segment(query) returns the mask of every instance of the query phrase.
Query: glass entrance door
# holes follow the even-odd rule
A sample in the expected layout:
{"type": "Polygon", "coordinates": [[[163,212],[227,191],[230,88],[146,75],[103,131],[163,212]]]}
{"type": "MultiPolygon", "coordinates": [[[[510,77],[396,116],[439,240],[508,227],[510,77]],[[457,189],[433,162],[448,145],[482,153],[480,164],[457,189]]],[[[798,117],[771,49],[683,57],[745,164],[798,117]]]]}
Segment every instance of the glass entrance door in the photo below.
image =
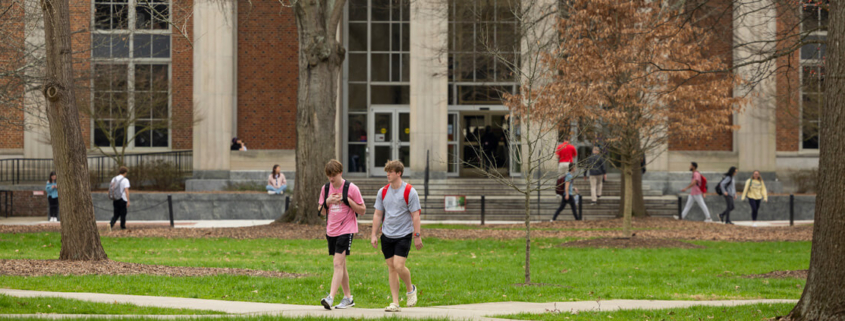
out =
{"type": "Polygon", "coordinates": [[[406,172],[402,175],[407,177],[410,173],[410,114],[407,108],[378,108],[374,107],[371,116],[373,120],[371,130],[373,138],[370,158],[374,162],[370,164],[372,175],[379,176],[386,176],[384,166],[388,160],[402,160],[406,172]]]}

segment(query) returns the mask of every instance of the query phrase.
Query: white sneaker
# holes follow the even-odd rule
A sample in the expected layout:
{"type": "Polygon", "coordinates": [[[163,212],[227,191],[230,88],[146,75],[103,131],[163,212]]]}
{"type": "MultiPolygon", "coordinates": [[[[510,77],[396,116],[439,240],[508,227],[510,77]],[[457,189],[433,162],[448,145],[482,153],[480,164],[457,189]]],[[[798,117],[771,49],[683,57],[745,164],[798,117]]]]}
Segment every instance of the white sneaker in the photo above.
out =
{"type": "Polygon", "coordinates": [[[276,193],[273,191],[268,191],[268,194],[273,195],[276,193]]]}
{"type": "Polygon", "coordinates": [[[752,227],[757,227],[757,222],[753,222],[752,225],[752,227]]]}
{"type": "Polygon", "coordinates": [[[708,223],[712,223],[713,221],[712,219],[708,218],[703,222],[708,223]]]}
{"type": "Polygon", "coordinates": [[[417,302],[417,289],[415,285],[412,285],[413,289],[413,291],[411,292],[407,292],[406,295],[406,306],[409,307],[413,307],[417,302]]]}
{"type": "Polygon", "coordinates": [[[391,303],[387,308],[386,306],[385,311],[388,312],[401,312],[401,310],[400,306],[394,303],[391,303]]]}

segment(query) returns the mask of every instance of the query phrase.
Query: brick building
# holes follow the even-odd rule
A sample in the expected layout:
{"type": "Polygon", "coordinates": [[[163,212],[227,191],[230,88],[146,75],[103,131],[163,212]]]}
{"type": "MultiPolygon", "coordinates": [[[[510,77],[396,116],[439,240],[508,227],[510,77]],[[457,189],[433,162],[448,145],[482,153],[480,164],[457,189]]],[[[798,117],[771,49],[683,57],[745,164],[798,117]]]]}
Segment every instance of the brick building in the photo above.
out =
{"type": "MultiPolygon", "coordinates": [[[[298,34],[292,10],[272,1],[205,2],[182,0],[71,0],[73,38],[84,101],[80,107],[117,112],[127,107],[147,113],[136,117],[123,135],[132,153],[193,149],[195,175],[200,178],[228,178],[231,171],[266,170],[278,162],[285,170],[294,171],[295,130],[298,56],[298,34]],[[232,137],[241,138],[249,149],[245,152],[229,151],[232,137]],[[145,128],[155,128],[140,135],[134,134],[145,128]]],[[[349,0],[341,27],[347,54],[340,82],[336,147],[349,175],[382,176],[381,165],[388,159],[402,159],[413,176],[423,171],[426,151],[431,152],[434,177],[464,177],[478,174],[457,160],[470,161],[487,129],[502,142],[494,153],[498,170],[516,176],[520,170],[506,141],[519,141],[512,116],[501,102],[500,91],[515,91],[518,83],[502,64],[484,57],[483,50],[465,39],[478,39],[482,27],[495,32],[497,42],[518,43],[515,20],[509,7],[515,0],[465,0],[444,2],[442,15],[419,15],[437,2],[398,0],[349,0]],[[481,17],[464,14],[469,7],[489,12],[481,17]]],[[[771,72],[750,92],[738,90],[733,94],[752,97],[748,112],[732,117],[739,131],[716,133],[711,140],[694,142],[672,139],[665,152],[649,158],[649,173],[686,171],[688,162],[697,161],[705,171],[723,171],[735,165],[744,173],[755,169],[772,173],[808,169],[818,165],[818,114],[823,78],[824,44],[810,44],[762,68],[771,72]]],[[[809,33],[809,39],[825,40],[826,10],[809,0],[788,6],[748,0],[746,8],[751,15],[739,22],[729,14],[708,20],[723,42],[714,44],[713,51],[733,65],[754,57],[750,49],[736,46],[737,41],[771,41],[796,32],[809,33]]],[[[36,125],[25,131],[7,128],[0,130],[2,157],[50,158],[51,150],[45,139],[46,128],[36,125]]],[[[99,113],[97,119],[82,117],[82,126],[92,153],[97,145],[109,145],[105,130],[116,131],[115,118],[99,113]]],[[[27,47],[43,45],[43,32],[36,21],[15,25],[27,47]]],[[[37,106],[43,99],[38,95],[23,95],[22,106],[37,106]]],[[[520,59],[519,45],[501,54],[507,59],[520,59]]],[[[739,73],[758,73],[761,66],[739,67],[739,73]]],[[[29,0],[24,12],[37,12],[37,2],[29,0]]],[[[11,116],[27,120],[33,116],[20,112],[11,116]]],[[[575,140],[585,150],[591,143],[575,140]]]]}

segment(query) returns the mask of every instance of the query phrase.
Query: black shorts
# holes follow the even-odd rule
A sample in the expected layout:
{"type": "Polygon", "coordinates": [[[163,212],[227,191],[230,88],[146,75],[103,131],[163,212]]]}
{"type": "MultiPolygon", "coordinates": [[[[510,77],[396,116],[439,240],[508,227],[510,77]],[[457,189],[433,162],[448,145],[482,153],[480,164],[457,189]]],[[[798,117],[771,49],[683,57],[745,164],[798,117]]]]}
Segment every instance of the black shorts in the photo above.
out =
{"type": "Polygon", "coordinates": [[[326,236],[328,243],[329,256],[333,256],[337,253],[342,253],[345,251],[346,256],[351,254],[351,247],[354,234],[344,234],[336,237],[331,237],[327,235],[326,236]]]}
{"type": "Polygon", "coordinates": [[[403,237],[397,238],[390,238],[382,234],[381,237],[381,248],[385,258],[386,259],[392,258],[394,256],[398,256],[407,258],[411,248],[413,234],[409,234],[403,237]]]}

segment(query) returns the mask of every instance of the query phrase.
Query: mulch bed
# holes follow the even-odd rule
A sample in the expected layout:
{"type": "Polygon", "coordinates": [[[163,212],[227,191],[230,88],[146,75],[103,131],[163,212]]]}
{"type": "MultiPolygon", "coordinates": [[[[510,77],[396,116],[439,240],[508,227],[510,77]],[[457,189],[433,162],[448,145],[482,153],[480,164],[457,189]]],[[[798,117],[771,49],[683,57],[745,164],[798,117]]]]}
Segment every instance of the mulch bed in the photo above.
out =
{"type": "Polygon", "coordinates": [[[48,260],[23,260],[0,260],[0,275],[23,276],[70,275],[153,275],[177,277],[211,276],[225,274],[280,278],[297,278],[305,275],[274,271],[268,271],[248,269],[229,268],[184,267],[172,266],[150,265],[119,262],[107,260],[101,261],[70,261],[48,260]]]}
{"type": "MultiPolygon", "coordinates": [[[[758,228],[719,224],[677,220],[664,218],[634,218],[633,225],[637,238],[647,239],[703,240],[726,241],[812,241],[812,225],[788,227],[762,227],[758,228]]],[[[106,224],[100,224],[101,236],[115,237],[211,238],[255,239],[262,238],[289,239],[325,239],[325,226],[319,225],[311,226],[286,223],[274,223],[269,225],[237,228],[186,228],[172,229],[167,225],[143,223],[127,223],[129,229],[108,231],[106,224]]],[[[613,238],[621,236],[621,230],[599,230],[621,228],[621,219],[609,220],[571,221],[532,223],[531,238],[613,238]]],[[[511,225],[490,225],[480,229],[428,229],[423,225],[423,236],[444,239],[518,239],[526,237],[521,223],[511,225]]],[[[0,233],[20,233],[59,232],[60,228],[59,224],[29,226],[0,225],[0,233]]],[[[360,224],[358,237],[368,238],[370,234],[370,225],[360,224]]]]}
{"type": "Polygon", "coordinates": [[[634,237],[629,239],[613,238],[599,238],[573,241],[560,244],[561,247],[595,248],[679,248],[690,249],[703,248],[705,247],[672,239],[645,239],[637,237],[634,237]]]}
{"type": "Polygon", "coordinates": [[[808,270],[790,270],[786,271],[775,271],[764,274],[748,275],[743,276],[746,278],[792,278],[807,279],[808,275],[808,270]]]}

